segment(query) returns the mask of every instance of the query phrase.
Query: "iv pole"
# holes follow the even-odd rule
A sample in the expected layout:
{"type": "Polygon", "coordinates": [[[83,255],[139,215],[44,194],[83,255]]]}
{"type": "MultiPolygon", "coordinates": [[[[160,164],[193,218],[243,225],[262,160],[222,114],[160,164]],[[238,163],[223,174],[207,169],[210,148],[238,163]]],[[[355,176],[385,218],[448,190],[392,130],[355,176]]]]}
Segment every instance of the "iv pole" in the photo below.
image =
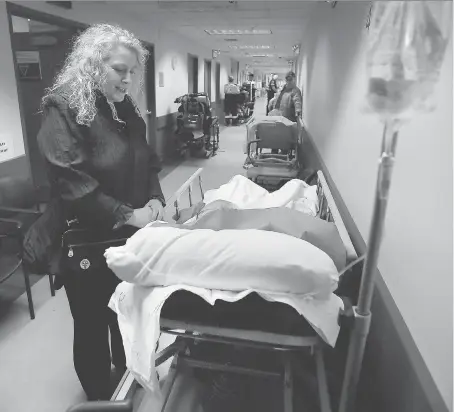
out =
{"type": "Polygon", "coordinates": [[[372,316],[371,307],[374,289],[378,258],[383,234],[384,223],[397,142],[398,134],[396,121],[389,120],[385,123],[380,158],[374,207],[365,262],[363,269],[358,304],[354,309],[354,325],[351,333],[346,366],[339,408],[339,412],[353,412],[355,407],[358,383],[372,316]]]}

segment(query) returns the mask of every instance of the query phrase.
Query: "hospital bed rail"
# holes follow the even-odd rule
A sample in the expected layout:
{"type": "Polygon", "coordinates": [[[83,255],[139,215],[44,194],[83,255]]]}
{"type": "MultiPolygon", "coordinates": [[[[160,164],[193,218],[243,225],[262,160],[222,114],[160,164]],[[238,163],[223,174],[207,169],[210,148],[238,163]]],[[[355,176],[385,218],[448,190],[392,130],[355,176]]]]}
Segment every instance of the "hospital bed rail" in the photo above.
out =
{"type": "MultiPolygon", "coordinates": [[[[327,345],[312,328],[310,334],[302,336],[254,330],[248,330],[209,325],[181,320],[167,319],[161,316],[160,326],[161,332],[177,336],[175,342],[156,354],[156,368],[173,357],[170,368],[162,389],[163,400],[161,412],[165,410],[178,375],[182,368],[202,369],[282,379],[284,412],[292,412],[294,400],[294,378],[296,366],[291,357],[309,349],[314,359],[318,391],[318,403],[321,412],[332,412],[323,350],[327,345]],[[282,368],[277,372],[234,365],[220,364],[215,362],[191,358],[191,350],[195,342],[209,342],[215,344],[225,344],[258,350],[269,350],[280,353],[282,368]]],[[[324,175],[319,170],[314,176],[318,187],[319,205],[318,218],[335,223],[347,253],[347,264],[357,260],[357,255],[324,175]]],[[[199,168],[167,201],[167,209],[173,205],[179,218],[182,199],[187,192],[190,206],[192,206],[194,185],[198,184],[203,200],[204,194],[202,184],[202,168],[199,168]]],[[[132,373],[128,370],[123,377],[111,399],[113,403],[124,402],[133,398],[139,385],[132,373]]],[[[146,412],[139,404],[137,412],[146,412]]],[[[339,315],[349,315],[352,311],[345,311],[339,315]]],[[[110,409],[103,409],[102,412],[110,412],[110,409]]],[[[302,316],[300,322],[306,322],[302,316]]],[[[92,411],[86,408],[86,412],[92,411]]]]}

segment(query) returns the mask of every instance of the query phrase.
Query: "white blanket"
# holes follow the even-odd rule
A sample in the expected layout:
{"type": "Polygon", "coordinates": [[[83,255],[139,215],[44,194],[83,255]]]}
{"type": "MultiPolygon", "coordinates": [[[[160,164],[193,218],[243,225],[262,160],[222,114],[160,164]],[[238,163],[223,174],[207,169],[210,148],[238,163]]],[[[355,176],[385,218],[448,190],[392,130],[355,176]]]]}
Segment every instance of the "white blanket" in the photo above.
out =
{"type": "MultiPolygon", "coordinates": [[[[218,299],[230,302],[238,301],[253,291],[234,292],[220,291],[177,285],[166,287],[144,287],[123,282],[117,288],[110,300],[109,306],[117,315],[126,355],[127,366],[137,380],[145,387],[152,391],[159,391],[159,385],[157,381],[155,363],[155,350],[160,332],[160,314],[164,303],[171,294],[179,290],[186,290],[196,294],[212,305],[218,299]]],[[[342,300],[333,293],[328,299],[320,300],[314,299],[310,296],[274,295],[270,293],[259,293],[264,299],[288,304],[297,310],[301,315],[305,317],[315,330],[329,345],[334,346],[339,332],[338,318],[339,310],[344,307],[342,300]]]]}
{"type": "Polygon", "coordinates": [[[285,207],[315,216],[317,215],[319,206],[318,201],[317,186],[310,186],[302,180],[294,179],[288,182],[278,190],[271,193],[265,189],[245,177],[240,175],[236,175],[227,183],[221,186],[217,189],[210,190],[205,193],[204,202],[206,205],[218,200],[223,200],[231,203],[238,209],[262,209],[280,207],[285,207]]]}

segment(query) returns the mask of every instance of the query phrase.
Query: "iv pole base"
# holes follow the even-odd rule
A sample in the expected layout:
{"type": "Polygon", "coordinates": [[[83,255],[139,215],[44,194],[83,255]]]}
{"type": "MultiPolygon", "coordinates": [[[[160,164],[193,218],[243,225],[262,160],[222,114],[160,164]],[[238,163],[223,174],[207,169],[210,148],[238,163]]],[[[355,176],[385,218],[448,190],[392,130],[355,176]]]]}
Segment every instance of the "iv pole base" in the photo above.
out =
{"type": "Polygon", "coordinates": [[[350,337],[350,341],[341,395],[339,406],[339,412],[354,412],[356,400],[357,390],[364,352],[370,327],[372,316],[370,312],[367,314],[360,314],[357,307],[353,307],[354,317],[354,323],[350,337]]]}

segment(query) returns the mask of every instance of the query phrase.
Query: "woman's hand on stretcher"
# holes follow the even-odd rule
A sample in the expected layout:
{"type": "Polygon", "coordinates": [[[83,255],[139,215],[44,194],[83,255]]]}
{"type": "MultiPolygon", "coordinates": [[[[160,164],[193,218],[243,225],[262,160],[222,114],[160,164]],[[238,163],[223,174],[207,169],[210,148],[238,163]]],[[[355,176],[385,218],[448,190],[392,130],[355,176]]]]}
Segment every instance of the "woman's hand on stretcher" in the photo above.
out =
{"type": "Polygon", "coordinates": [[[153,217],[153,221],[157,220],[161,220],[164,216],[164,207],[162,203],[159,199],[154,198],[149,201],[146,206],[152,210],[153,217]]]}
{"type": "Polygon", "coordinates": [[[147,205],[145,207],[138,209],[134,209],[134,211],[130,218],[126,223],[128,225],[133,226],[138,228],[142,228],[152,222],[156,220],[159,215],[156,211],[147,205]]]}

